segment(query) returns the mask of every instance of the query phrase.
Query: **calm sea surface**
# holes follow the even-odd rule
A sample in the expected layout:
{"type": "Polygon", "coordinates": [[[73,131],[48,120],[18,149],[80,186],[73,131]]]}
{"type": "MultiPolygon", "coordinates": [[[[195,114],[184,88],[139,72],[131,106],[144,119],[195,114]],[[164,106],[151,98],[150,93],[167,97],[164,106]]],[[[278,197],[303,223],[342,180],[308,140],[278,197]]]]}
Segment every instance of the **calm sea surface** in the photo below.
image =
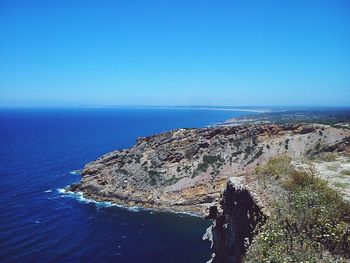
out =
{"type": "Polygon", "coordinates": [[[176,128],[191,127],[202,127],[220,122],[229,118],[246,114],[246,112],[190,109],[134,109],[121,108],[117,109],[34,109],[0,110],[0,262],[164,262],[205,262],[210,256],[209,243],[200,240],[210,222],[203,219],[186,215],[124,209],[102,203],[96,204],[65,195],[58,190],[72,183],[79,181],[80,175],[71,172],[82,167],[87,163],[112,150],[131,147],[138,136],[145,136],[176,128]]]}

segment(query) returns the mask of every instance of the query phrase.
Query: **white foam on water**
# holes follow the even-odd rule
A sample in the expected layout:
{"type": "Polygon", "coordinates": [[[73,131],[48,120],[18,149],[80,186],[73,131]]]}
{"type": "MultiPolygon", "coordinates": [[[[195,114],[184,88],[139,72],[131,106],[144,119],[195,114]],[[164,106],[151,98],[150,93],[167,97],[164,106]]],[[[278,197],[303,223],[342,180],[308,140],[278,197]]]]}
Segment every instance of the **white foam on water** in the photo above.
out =
{"type": "Polygon", "coordinates": [[[175,212],[175,214],[181,215],[185,215],[189,216],[202,218],[203,217],[198,214],[191,212],[175,212]]]}
{"type": "Polygon", "coordinates": [[[109,207],[117,207],[126,209],[132,212],[138,212],[145,209],[136,206],[130,207],[123,206],[121,205],[115,204],[109,201],[98,201],[84,197],[83,194],[84,193],[78,192],[67,191],[67,190],[63,188],[59,188],[58,190],[57,188],[58,193],[62,195],[60,196],[64,196],[69,197],[75,199],[80,202],[85,203],[92,203],[96,205],[96,207],[100,208],[109,207]]]}
{"type": "Polygon", "coordinates": [[[50,189],[43,192],[47,193],[51,193],[53,191],[50,189]]]}
{"type": "MultiPolygon", "coordinates": [[[[129,207],[121,205],[115,204],[109,201],[98,201],[84,197],[82,192],[77,192],[67,191],[66,189],[62,188],[58,188],[57,190],[59,194],[64,197],[64,196],[76,199],[78,201],[84,203],[91,203],[95,204],[97,208],[114,207],[116,207],[126,209],[131,212],[135,212],[146,211],[150,213],[148,214],[154,214],[154,210],[149,208],[145,208],[136,206],[129,207]]],[[[174,211],[170,213],[174,213],[180,216],[185,215],[195,217],[203,217],[195,213],[189,212],[178,212],[174,211]]]]}
{"type": "Polygon", "coordinates": [[[67,193],[65,192],[67,191],[63,188],[59,188],[57,189],[58,193],[63,194],[67,193]]]}
{"type": "Polygon", "coordinates": [[[147,210],[145,209],[140,207],[134,206],[130,207],[127,209],[132,212],[140,212],[142,210],[147,210]]]}

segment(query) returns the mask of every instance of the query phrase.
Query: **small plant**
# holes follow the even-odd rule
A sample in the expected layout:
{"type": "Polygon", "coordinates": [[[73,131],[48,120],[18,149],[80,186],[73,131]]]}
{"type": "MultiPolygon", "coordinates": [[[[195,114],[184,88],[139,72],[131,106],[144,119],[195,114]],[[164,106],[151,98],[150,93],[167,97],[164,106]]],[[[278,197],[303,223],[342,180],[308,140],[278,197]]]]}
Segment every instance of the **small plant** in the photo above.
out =
{"type": "Polygon", "coordinates": [[[162,173],[159,172],[154,170],[149,170],[148,173],[149,177],[149,181],[151,185],[156,185],[160,178],[162,174],[162,173]]]}
{"type": "Polygon", "coordinates": [[[336,172],[338,169],[339,168],[338,165],[334,164],[330,164],[332,165],[327,165],[327,169],[330,171],[332,171],[336,172]]]}
{"type": "Polygon", "coordinates": [[[135,163],[136,163],[140,164],[141,162],[141,158],[142,156],[141,155],[137,155],[135,158],[135,163]]]}
{"type": "Polygon", "coordinates": [[[336,154],[329,152],[325,152],[327,153],[323,153],[319,155],[319,156],[322,161],[329,162],[335,161],[337,158],[336,154]]]}
{"type": "Polygon", "coordinates": [[[253,150],[253,147],[249,145],[247,146],[246,147],[244,151],[245,153],[244,160],[246,160],[249,156],[253,150]]]}
{"type": "Polygon", "coordinates": [[[201,173],[206,173],[209,167],[210,166],[215,167],[215,164],[217,167],[215,168],[220,168],[225,160],[219,155],[207,155],[203,156],[202,162],[198,164],[196,170],[193,171],[191,178],[193,178],[197,176],[201,173]]]}
{"type": "Polygon", "coordinates": [[[188,171],[192,168],[190,166],[186,166],[185,165],[184,170],[187,175],[188,171]]]}
{"type": "Polygon", "coordinates": [[[288,150],[289,146],[289,138],[285,140],[285,150],[288,150]]]}
{"type": "Polygon", "coordinates": [[[202,162],[204,163],[199,163],[197,167],[197,170],[202,172],[206,172],[209,167],[209,163],[202,162]]]}
{"type": "Polygon", "coordinates": [[[174,176],[170,178],[165,181],[165,185],[170,185],[174,184],[180,180],[182,178],[176,177],[174,177],[174,176]]]}
{"type": "Polygon", "coordinates": [[[203,163],[212,164],[217,163],[215,162],[221,161],[221,157],[220,156],[206,155],[204,156],[203,157],[203,163]]]}
{"type": "Polygon", "coordinates": [[[259,147],[258,151],[257,151],[247,163],[247,165],[254,162],[254,161],[260,157],[263,153],[263,147],[259,147]]]}
{"type": "Polygon", "coordinates": [[[348,185],[349,184],[340,182],[336,182],[335,181],[334,186],[338,188],[344,189],[348,187],[348,185]]]}
{"type": "Polygon", "coordinates": [[[315,145],[315,150],[318,151],[320,150],[321,146],[320,142],[319,144],[318,142],[316,146],[315,145]]]}
{"type": "Polygon", "coordinates": [[[257,167],[257,173],[260,174],[267,176],[272,176],[279,177],[283,175],[287,175],[291,174],[294,170],[294,168],[291,164],[291,159],[292,158],[287,155],[282,155],[271,159],[268,163],[262,166],[257,167]]]}
{"type": "Polygon", "coordinates": [[[350,170],[342,170],[340,173],[341,175],[350,176],[350,170]]]}
{"type": "Polygon", "coordinates": [[[120,169],[116,170],[117,172],[125,175],[129,175],[129,172],[127,170],[123,169],[120,169]]]}

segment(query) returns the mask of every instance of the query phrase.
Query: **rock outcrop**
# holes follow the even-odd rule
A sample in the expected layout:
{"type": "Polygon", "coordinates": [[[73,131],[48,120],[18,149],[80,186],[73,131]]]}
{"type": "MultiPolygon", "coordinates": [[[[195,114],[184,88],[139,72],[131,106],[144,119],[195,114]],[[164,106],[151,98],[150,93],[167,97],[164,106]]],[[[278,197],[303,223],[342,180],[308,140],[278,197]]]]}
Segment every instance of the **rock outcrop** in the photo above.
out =
{"type": "Polygon", "coordinates": [[[82,179],[80,183],[70,186],[68,190],[82,192],[84,196],[100,201],[111,201],[117,204],[128,206],[138,206],[175,211],[191,212],[206,215],[209,208],[217,204],[230,176],[244,176],[261,164],[265,162],[273,156],[286,153],[296,159],[328,149],[335,151],[339,148],[349,144],[350,131],[334,128],[326,125],[308,124],[299,124],[277,125],[267,124],[269,125],[237,126],[225,126],[197,129],[179,129],[144,138],[139,138],[136,145],[129,149],[111,152],[86,165],[82,172],[82,179]]]}
{"type": "Polygon", "coordinates": [[[266,217],[262,210],[263,209],[259,202],[248,189],[243,186],[238,178],[232,177],[229,179],[221,200],[219,205],[210,208],[210,212],[207,218],[214,220],[212,226],[208,228],[206,233],[203,238],[204,240],[208,239],[212,243],[211,248],[213,252],[212,259],[208,262],[215,263],[220,263],[224,262],[231,263],[237,263],[242,261],[242,258],[252,241],[254,236],[254,230],[265,221],[266,217]]]}

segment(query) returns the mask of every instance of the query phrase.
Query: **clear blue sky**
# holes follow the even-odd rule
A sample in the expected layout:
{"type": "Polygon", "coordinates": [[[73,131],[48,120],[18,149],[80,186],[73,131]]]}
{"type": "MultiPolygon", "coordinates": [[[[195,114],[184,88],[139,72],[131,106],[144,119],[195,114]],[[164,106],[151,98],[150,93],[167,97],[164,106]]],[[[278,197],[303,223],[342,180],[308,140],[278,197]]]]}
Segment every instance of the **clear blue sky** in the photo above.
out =
{"type": "Polygon", "coordinates": [[[0,0],[0,106],[154,105],[299,105],[350,106],[350,0],[277,0],[273,1],[255,0],[227,1],[207,0],[134,0],[94,1],[84,0],[34,1],[0,0]]]}

